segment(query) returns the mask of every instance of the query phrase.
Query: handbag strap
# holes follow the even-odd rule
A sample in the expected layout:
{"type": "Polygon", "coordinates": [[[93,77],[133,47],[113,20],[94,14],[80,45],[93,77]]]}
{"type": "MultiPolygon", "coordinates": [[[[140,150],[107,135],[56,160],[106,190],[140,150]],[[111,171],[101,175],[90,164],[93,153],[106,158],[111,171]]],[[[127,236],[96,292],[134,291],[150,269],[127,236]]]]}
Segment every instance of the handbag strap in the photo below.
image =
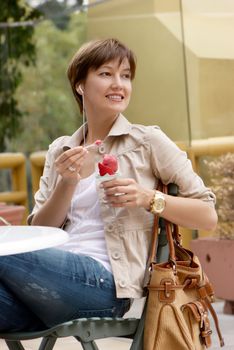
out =
{"type": "MultiPolygon", "coordinates": [[[[167,238],[169,249],[169,262],[175,266],[176,264],[176,255],[175,251],[174,242],[178,244],[179,246],[180,242],[180,237],[179,233],[178,226],[174,224],[163,218],[160,219],[161,220],[163,220],[166,231],[167,238]],[[173,232],[172,230],[173,227],[173,232]]],[[[151,264],[156,262],[156,255],[158,238],[160,226],[159,216],[160,215],[155,215],[152,235],[151,252],[150,250],[149,261],[151,264]]],[[[157,185],[157,190],[162,192],[165,194],[170,194],[170,188],[168,191],[168,186],[163,184],[159,179],[158,187],[157,185]]],[[[172,195],[177,195],[177,191],[175,191],[175,187],[174,187],[172,191],[172,195]]],[[[171,184],[175,186],[177,186],[173,184],[171,184]]]]}
{"type": "Polygon", "coordinates": [[[154,262],[156,262],[156,253],[158,245],[158,240],[159,222],[159,216],[155,214],[154,221],[152,234],[151,247],[149,258],[149,263],[152,264],[154,262]]]}

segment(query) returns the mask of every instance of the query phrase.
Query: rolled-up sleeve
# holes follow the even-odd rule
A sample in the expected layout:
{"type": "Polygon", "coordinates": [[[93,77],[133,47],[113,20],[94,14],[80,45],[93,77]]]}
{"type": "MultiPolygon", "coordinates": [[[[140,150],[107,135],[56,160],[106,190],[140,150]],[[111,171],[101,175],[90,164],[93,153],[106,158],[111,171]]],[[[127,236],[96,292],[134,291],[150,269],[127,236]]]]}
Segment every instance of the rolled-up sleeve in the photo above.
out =
{"type": "Polygon", "coordinates": [[[215,195],[210,189],[205,186],[203,181],[193,170],[191,162],[188,158],[186,152],[179,149],[177,145],[158,128],[154,128],[152,127],[150,135],[151,155],[151,162],[154,173],[156,177],[161,179],[165,184],[174,183],[178,185],[179,189],[179,195],[182,197],[188,197],[200,199],[214,205],[215,203],[215,195]]]}

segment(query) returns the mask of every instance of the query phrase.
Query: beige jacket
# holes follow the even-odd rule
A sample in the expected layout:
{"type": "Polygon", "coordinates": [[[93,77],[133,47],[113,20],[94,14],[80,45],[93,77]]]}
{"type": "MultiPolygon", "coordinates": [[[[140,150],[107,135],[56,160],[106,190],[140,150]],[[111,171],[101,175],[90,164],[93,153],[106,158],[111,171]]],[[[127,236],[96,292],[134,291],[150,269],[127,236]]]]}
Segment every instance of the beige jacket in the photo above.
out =
{"type": "MultiPolygon", "coordinates": [[[[141,185],[150,189],[156,188],[158,177],[166,184],[173,182],[179,186],[179,196],[197,198],[214,203],[215,199],[214,195],[209,189],[205,187],[200,177],[195,174],[185,152],[181,151],[157,126],[147,126],[132,124],[120,114],[102,145],[97,148],[97,157],[101,157],[105,153],[110,153],[117,156],[121,176],[127,178],[133,178],[141,185]]],[[[142,288],[150,243],[153,221],[153,215],[142,208],[127,209],[123,208],[113,209],[101,200],[101,212],[104,224],[107,247],[116,285],[117,297],[123,297],[137,298],[142,296],[142,288]]],[[[64,145],[72,147],[79,145],[83,140],[82,127],[71,136],[64,136],[57,139],[50,145],[46,158],[43,176],[40,181],[40,188],[35,195],[35,206],[32,213],[29,217],[29,223],[33,214],[43,205],[54,189],[59,178],[55,169],[54,161],[62,151],[64,145]]]]}

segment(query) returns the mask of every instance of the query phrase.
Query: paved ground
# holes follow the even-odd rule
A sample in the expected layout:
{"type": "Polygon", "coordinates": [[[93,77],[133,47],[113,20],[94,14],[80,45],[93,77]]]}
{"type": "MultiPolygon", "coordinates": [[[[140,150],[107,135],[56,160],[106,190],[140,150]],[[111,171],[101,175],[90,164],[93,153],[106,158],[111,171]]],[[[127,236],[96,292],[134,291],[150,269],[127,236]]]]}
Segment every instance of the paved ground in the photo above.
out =
{"type": "MultiPolygon", "coordinates": [[[[223,314],[223,302],[219,301],[214,304],[215,309],[218,315],[220,322],[221,329],[225,340],[225,346],[221,349],[228,350],[234,350],[234,316],[226,315],[223,314]]],[[[111,338],[107,339],[101,340],[97,342],[100,350],[128,350],[130,346],[131,341],[127,339],[122,339],[111,338]]],[[[55,346],[53,350],[81,350],[82,348],[76,340],[70,337],[58,341],[55,346]]],[[[137,303],[134,303],[132,308],[127,315],[128,316],[140,317],[142,306],[142,301],[138,301],[137,303]]],[[[38,350],[39,341],[37,340],[23,342],[26,350],[38,350]]],[[[212,342],[213,344],[210,350],[215,350],[220,349],[219,344],[218,338],[215,332],[215,328],[212,326],[214,333],[212,337],[212,342]]],[[[0,340],[0,350],[8,350],[4,342],[5,341],[0,340]]],[[[166,350],[165,348],[161,350],[166,350]]]]}

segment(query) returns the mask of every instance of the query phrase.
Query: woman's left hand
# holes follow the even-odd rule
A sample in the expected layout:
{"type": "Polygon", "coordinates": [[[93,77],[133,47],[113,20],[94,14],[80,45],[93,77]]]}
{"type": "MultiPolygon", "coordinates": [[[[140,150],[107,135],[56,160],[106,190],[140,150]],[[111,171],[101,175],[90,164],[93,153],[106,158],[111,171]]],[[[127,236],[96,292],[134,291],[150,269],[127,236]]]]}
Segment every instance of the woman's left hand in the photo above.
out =
{"type": "Polygon", "coordinates": [[[111,206],[116,207],[142,207],[149,210],[150,202],[154,194],[154,190],[149,190],[144,188],[137,183],[134,179],[130,178],[117,178],[112,180],[106,181],[101,183],[101,187],[103,187],[105,194],[105,199],[111,206]]]}

